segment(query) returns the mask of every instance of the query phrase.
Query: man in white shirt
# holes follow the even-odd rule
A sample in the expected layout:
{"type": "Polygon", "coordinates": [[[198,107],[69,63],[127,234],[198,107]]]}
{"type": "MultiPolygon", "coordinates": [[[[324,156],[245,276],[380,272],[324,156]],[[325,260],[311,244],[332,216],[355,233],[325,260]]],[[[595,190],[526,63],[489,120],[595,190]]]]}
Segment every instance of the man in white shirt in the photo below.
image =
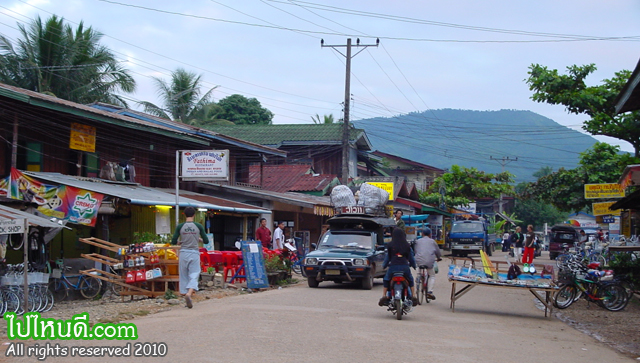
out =
{"type": "Polygon", "coordinates": [[[274,250],[279,249],[283,249],[284,247],[284,231],[285,223],[284,221],[280,221],[277,228],[275,230],[273,236],[273,248],[274,250]]]}

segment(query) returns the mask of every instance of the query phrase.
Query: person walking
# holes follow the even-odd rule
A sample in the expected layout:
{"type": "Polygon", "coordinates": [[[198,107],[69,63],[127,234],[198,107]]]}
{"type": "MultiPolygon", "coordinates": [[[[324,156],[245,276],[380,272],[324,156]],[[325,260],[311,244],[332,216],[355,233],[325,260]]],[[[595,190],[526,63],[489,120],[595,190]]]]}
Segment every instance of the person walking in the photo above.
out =
{"type": "Polygon", "coordinates": [[[281,220],[278,224],[278,226],[275,230],[273,236],[273,249],[275,250],[284,248],[284,234],[285,222],[281,220]]]}
{"type": "Polygon", "coordinates": [[[432,232],[430,228],[427,227],[422,230],[422,237],[416,240],[414,245],[415,259],[417,267],[426,266],[428,275],[427,286],[427,297],[432,300],[436,299],[433,293],[433,288],[436,280],[434,267],[436,262],[441,260],[441,252],[436,242],[431,238],[432,232]]]}
{"type": "Polygon", "coordinates": [[[524,273],[528,273],[530,269],[534,258],[535,248],[534,244],[535,240],[535,234],[532,225],[528,225],[527,230],[526,237],[524,243],[524,252],[522,260],[524,264],[524,273]]]}
{"type": "Polygon", "coordinates": [[[255,235],[256,240],[260,241],[262,246],[262,247],[271,248],[272,237],[270,229],[267,226],[267,222],[266,218],[261,218],[260,221],[260,225],[257,229],[255,235]]]}
{"type": "Polygon", "coordinates": [[[502,237],[502,252],[508,252],[510,249],[510,235],[508,231],[505,231],[502,237]]]}
{"type": "Polygon", "coordinates": [[[201,269],[200,264],[199,242],[208,240],[204,227],[200,223],[194,222],[195,210],[193,207],[185,207],[184,214],[186,218],[185,223],[180,223],[176,228],[171,243],[173,245],[180,244],[179,259],[179,287],[180,293],[184,295],[187,308],[193,308],[192,296],[198,289],[198,281],[201,269]]]}
{"type": "Polygon", "coordinates": [[[511,237],[511,243],[514,247],[514,257],[516,262],[521,262],[522,250],[523,248],[524,236],[521,232],[521,228],[522,227],[518,226],[516,227],[516,231],[511,237]]]}

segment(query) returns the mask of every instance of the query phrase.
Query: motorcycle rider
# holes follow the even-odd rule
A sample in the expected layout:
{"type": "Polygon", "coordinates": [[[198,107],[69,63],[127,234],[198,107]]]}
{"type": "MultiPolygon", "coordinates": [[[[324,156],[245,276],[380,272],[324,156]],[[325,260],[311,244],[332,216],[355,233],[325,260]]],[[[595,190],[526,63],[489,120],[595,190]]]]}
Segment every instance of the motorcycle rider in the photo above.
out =
{"type": "Polygon", "coordinates": [[[415,306],[418,302],[415,292],[414,281],[410,267],[417,268],[412,249],[407,241],[405,232],[400,228],[394,228],[392,234],[392,240],[388,245],[388,253],[382,267],[389,267],[383,280],[383,296],[379,301],[379,306],[384,306],[388,304],[390,300],[387,294],[390,285],[390,281],[394,272],[403,272],[411,290],[412,301],[415,306]]]}
{"type": "Polygon", "coordinates": [[[432,232],[430,228],[427,227],[422,230],[422,237],[416,240],[414,245],[415,253],[415,259],[418,266],[426,266],[428,274],[427,287],[427,297],[432,300],[436,299],[433,293],[433,289],[436,277],[434,268],[435,262],[441,260],[441,252],[436,242],[431,238],[432,232]]]}

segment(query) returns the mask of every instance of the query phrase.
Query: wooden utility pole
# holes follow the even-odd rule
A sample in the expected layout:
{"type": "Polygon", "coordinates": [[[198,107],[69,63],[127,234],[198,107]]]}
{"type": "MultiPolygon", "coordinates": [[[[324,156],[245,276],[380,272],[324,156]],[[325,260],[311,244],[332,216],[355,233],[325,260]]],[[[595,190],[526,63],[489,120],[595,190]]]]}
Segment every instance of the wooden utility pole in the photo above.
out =
{"type": "Polygon", "coordinates": [[[368,47],[377,47],[379,44],[379,39],[376,40],[376,44],[365,45],[361,45],[358,37],[355,47],[363,47],[359,52],[352,56],[351,50],[352,46],[351,38],[347,38],[347,45],[325,45],[323,38],[321,41],[321,47],[331,47],[346,58],[345,96],[344,107],[342,142],[342,183],[347,186],[349,178],[349,144],[350,128],[349,124],[350,104],[350,83],[351,63],[351,59],[357,55],[363,50],[368,47]],[[339,47],[346,47],[346,55],[341,52],[337,49],[339,47]]]}
{"type": "MultiPolygon", "coordinates": [[[[491,155],[489,159],[497,161],[501,164],[502,168],[502,172],[504,172],[505,165],[512,161],[516,161],[518,160],[517,156],[515,159],[510,158],[507,156],[500,159],[498,158],[493,158],[491,155]]],[[[503,211],[503,195],[501,192],[499,202],[499,212],[502,213],[503,211]]]]}

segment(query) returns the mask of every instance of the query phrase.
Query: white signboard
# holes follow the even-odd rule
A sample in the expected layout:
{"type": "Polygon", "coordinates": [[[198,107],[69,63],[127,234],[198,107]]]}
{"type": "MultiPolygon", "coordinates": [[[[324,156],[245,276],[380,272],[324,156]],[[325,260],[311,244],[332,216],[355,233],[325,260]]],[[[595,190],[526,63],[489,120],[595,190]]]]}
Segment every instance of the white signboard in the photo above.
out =
{"type": "Polygon", "coordinates": [[[21,234],[25,232],[24,227],[25,223],[25,219],[0,219],[0,235],[5,234],[21,234]]]}
{"type": "Polygon", "coordinates": [[[191,151],[182,151],[181,158],[181,176],[183,180],[213,180],[211,179],[229,181],[229,150],[193,150],[191,151]]]}

